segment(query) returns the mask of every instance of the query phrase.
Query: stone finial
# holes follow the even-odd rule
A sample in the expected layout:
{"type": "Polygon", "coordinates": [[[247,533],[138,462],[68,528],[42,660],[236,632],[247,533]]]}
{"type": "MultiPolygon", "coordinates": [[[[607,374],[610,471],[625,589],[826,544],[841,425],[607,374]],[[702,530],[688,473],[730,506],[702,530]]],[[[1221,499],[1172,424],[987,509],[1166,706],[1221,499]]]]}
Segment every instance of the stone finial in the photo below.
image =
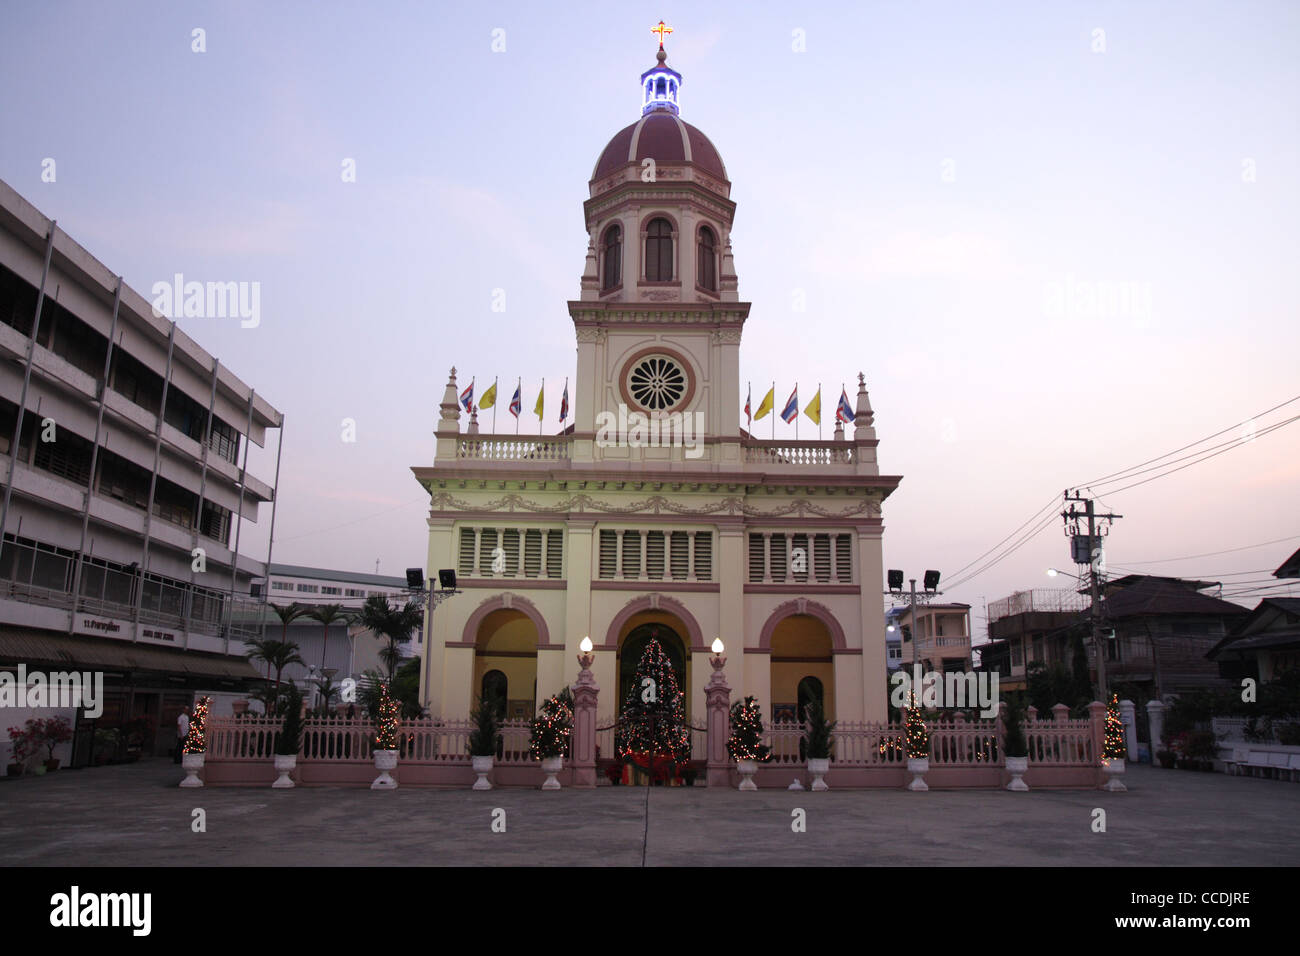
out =
{"type": "Polygon", "coordinates": [[[470,418],[467,430],[467,434],[476,435],[479,433],[479,428],[477,420],[477,406],[474,406],[470,414],[470,418]]]}
{"type": "Polygon", "coordinates": [[[436,432],[441,435],[454,435],[459,433],[459,414],[461,409],[458,400],[458,395],[456,379],[456,370],[453,366],[449,373],[449,377],[440,406],[440,417],[436,432]]]}
{"type": "Polygon", "coordinates": [[[841,442],[845,440],[843,424],[840,420],[836,419],[835,424],[833,437],[834,441],[841,442]]]}

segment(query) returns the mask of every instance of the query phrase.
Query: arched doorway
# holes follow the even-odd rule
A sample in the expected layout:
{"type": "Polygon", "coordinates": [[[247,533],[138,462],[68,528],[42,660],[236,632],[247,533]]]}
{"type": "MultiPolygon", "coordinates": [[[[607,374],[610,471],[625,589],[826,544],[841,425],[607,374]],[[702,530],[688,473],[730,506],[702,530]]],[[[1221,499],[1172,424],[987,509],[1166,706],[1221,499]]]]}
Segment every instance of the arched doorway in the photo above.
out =
{"type": "Polygon", "coordinates": [[[484,673],[480,685],[480,693],[483,700],[496,702],[498,706],[498,713],[503,718],[507,710],[507,702],[509,698],[509,683],[506,675],[502,670],[493,669],[484,673]]]}
{"type": "Polygon", "coordinates": [[[770,671],[773,721],[802,721],[808,700],[816,699],[821,704],[827,719],[834,720],[834,685],[833,640],[827,624],[815,615],[794,613],[782,618],[772,630],[770,664],[770,671]]]}
{"type": "Polygon", "coordinates": [[[497,609],[486,615],[479,624],[475,636],[475,667],[473,689],[480,692],[491,685],[505,688],[505,717],[528,719],[535,714],[538,630],[533,620],[519,609],[497,609]],[[489,677],[496,672],[501,677],[489,677]]]}

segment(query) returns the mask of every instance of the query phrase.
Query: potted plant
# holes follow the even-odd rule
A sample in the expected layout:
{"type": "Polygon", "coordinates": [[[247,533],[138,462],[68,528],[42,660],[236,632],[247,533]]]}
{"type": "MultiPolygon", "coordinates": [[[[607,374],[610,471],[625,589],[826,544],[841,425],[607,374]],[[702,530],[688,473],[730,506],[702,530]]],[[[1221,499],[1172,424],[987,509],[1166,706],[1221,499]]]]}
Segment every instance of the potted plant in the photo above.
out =
{"type": "Polygon", "coordinates": [[[806,706],[806,726],[804,738],[808,770],[813,778],[811,786],[812,791],[824,791],[829,789],[823,778],[828,773],[833,744],[832,732],[836,723],[827,721],[820,703],[814,700],[806,706]]]}
{"type": "Polygon", "coordinates": [[[60,761],[54,757],[54,750],[58,745],[69,742],[73,736],[71,726],[66,718],[60,715],[48,718],[42,721],[37,720],[39,743],[47,749],[47,757],[45,765],[47,771],[56,771],[60,765],[60,761]]]}
{"type": "Polygon", "coordinates": [[[294,782],[290,778],[290,774],[296,767],[297,756],[301,745],[302,729],[302,694],[298,687],[289,681],[284,698],[284,718],[280,732],[276,736],[274,748],[274,766],[279,776],[271,786],[278,789],[295,787],[294,782]]]}
{"type": "Polygon", "coordinates": [[[374,745],[374,757],[376,769],[380,774],[371,784],[371,790],[391,790],[397,788],[398,782],[390,773],[397,768],[399,740],[398,732],[400,703],[389,695],[387,683],[381,683],[378,705],[377,730],[374,745]]]}
{"type": "Polygon", "coordinates": [[[478,790],[491,790],[493,785],[487,779],[488,773],[492,770],[499,739],[499,718],[496,700],[480,696],[475,710],[471,716],[475,727],[469,736],[468,744],[473,770],[478,776],[471,789],[478,790]]]}
{"type": "Polygon", "coordinates": [[[929,734],[913,695],[911,705],[904,710],[905,726],[905,737],[904,746],[907,759],[907,770],[914,776],[906,788],[912,791],[928,791],[928,786],[924,779],[924,774],[928,772],[929,741],[929,734]]]}
{"type": "Polygon", "coordinates": [[[1006,786],[1008,790],[1022,792],[1030,790],[1022,778],[1028,767],[1028,745],[1023,726],[1023,714],[1018,700],[1013,699],[1008,702],[1006,713],[1004,751],[1006,768],[1012,779],[1006,786]]]}
{"type": "Polygon", "coordinates": [[[35,721],[29,720],[26,726],[21,728],[16,726],[7,728],[12,750],[11,760],[7,768],[7,776],[19,776],[24,773],[28,763],[38,750],[32,726],[35,721]]]}
{"type": "Polygon", "coordinates": [[[541,789],[553,790],[562,788],[555,775],[562,769],[563,757],[568,749],[573,717],[572,709],[566,699],[567,693],[551,697],[542,704],[537,717],[532,720],[530,730],[530,752],[534,759],[541,760],[543,770],[547,775],[541,789]]]}
{"type": "Polygon", "coordinates": [[[1121,792],[1127,789],[1119,778],[1125,771],[1126,748],[1124,738],[1124,731],[1120,715],[1117,695],[1113,694],[1107,707],[1102,757],[1102,767],[1107,779],[1102,789],[1113,792],[1121,792]]]}
{"type": "Polygon", "coordinates": [[[1217,739],[1213,732],[1208,730],[1197,730],[1188,734],[1186,748],[1186,755],[1196,768],[1203,771],[1212,771],[1214,762],[1218,756],[1218,744],[1217,739]]]}
{"type": "Polygon", "coordinates": [[[761,711],[753,696],[749,696],[733,704],[730,713],[730,733],[727,743],[728,755],[736,761],[741,780],[738,790],[758,790],[754,778],[758,763],[768,761],[771,755],[770,748],[761,743],[762,724],[761,711]]]}
{"type": "Polygon", "coordinates": [[[211,703],[211,697],[203,696],[195,703],[189,731],[182,744],[182,767],[186,774],[179,786],[189,788],[204,786],[197,773],[204,767],[206,748],[206,721],[211,703]]]}

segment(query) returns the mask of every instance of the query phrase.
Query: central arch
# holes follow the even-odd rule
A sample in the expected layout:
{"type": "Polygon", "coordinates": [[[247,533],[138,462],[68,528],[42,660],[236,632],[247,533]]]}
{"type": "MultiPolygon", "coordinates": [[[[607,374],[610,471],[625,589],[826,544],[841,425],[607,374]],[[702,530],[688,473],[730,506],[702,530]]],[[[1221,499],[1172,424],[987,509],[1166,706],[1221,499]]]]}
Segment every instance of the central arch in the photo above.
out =
{"type": "Polygon", "coordinates": [[[693,651],[708,651],[698,621],[680,601],[657,593],[631,600],[615,617],[608,628],[603,648],[616,652],[619,689],[613,713],[620,713],[630,684],[625,684],[625,676],[634,672],[649,634],[648,629],[657,627],[660,642],[674,661],[674,669],[684,696],[687,721],[704,704],[693,700],[691,677],[693,651]]]}

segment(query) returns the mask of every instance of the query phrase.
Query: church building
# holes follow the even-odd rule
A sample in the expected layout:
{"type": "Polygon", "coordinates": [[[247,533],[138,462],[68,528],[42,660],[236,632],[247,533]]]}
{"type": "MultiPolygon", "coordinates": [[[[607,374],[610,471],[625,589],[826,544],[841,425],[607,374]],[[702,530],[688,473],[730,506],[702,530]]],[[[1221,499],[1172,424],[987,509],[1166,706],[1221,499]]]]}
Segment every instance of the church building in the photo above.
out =
{"type": "Polygon", "coordinates": [[[882,504],[901,478],[879,474],[873,413],[862,374],[829,440],[765,440],[747,432],[739,355],[750,305],[740,298],[731,241],[735,210],[727,168],[713,142],[678,112],[682,75],[667,65],[661,36],[657,63],[640,77],[641,117],[613,135],[595,162],[584,211],[589,239],[578,299],[567,303],[578,350],[572,425],[554,436],[480,434],[476,415],[461,406],[453,367],[440,406],[434,463],[412,468],[430,498],[427,568],[455,568],[462,592],[427,614],[420,694],[431,715],[463,719],[484,690],[505,698],[509,717],[532,717],[539,703],[577,679],[579,643],[591,637],[601,719],[616,717],[645,644],[656,638],[674,662],[690,721],[703,719],[711,644],[722,641],[733,699],[756,696],[766,720],[796,718],[803,704],[818,698],[832,720],[884,721],[888,713],[882,558],[882,504]]]}

